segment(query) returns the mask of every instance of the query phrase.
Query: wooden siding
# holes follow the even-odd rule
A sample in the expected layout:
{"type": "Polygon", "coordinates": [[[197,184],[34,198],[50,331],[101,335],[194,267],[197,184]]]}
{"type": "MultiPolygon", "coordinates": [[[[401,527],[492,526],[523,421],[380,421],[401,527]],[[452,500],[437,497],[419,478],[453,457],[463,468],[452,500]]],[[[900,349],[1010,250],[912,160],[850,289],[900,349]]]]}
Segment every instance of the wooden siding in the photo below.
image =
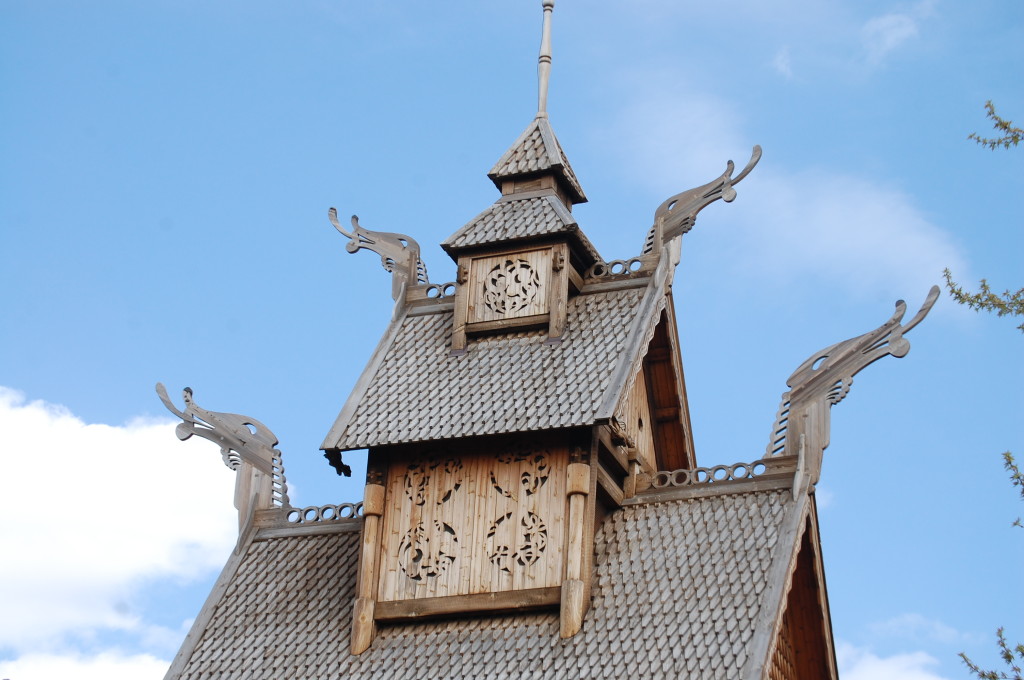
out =
{"type": "Polygon", "coordinates": [[[653,471],[657,470],[655,454],[655,446],[653,433],[654,425],[651,416],[646,371],[641,368],[623,407],[624,426],[629,437],[635,442],[638,458],[647,469],[653,471]]]}

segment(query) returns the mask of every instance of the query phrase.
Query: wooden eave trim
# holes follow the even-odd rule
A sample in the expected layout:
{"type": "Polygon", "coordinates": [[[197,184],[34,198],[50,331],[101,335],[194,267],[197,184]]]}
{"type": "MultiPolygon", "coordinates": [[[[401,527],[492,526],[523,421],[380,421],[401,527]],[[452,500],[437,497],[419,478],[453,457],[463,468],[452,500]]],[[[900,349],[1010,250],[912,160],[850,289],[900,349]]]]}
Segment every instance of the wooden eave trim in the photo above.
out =
{"type": "Polygon", "coordinates": [[[185,638],[163,680],[177,680],[192,657],[199,643],[203,638],[207,628],[215,612],[248,552],[250,545],[254,542],[257,530],[253,527],[239,542],[226,563],[185,638]]]}
{"type": "Polygon", "coordinates": [[[820,530],[815,496],[812,487],[809,517],[809,530],[811,534],[811,545],[813,550],[814,570],[819,585],[818,592],[818,602],[821,607],[824,626],[823,634],[827,650],[825,654],[831,675],[830,680],[838,680],[838,669],[828,597],[827,586],[820,537],[820,530]]]}
{"type": "Polygon", "coordinates": [[[626,343],[595,416],[595,422],[608,421],[617,414],[621,400],[625,398],[634,375],[634,371],[639,369],[650,342],[649,335],[656,329],[662,309],[666,301],[666,279],[670,272],[667,263],[667,257],[663,256],[649,283],[648,289],[641,302],[633,321],[626,343]]]}
{"type": "Polygon", "coordinates": [[[395,340],[408,314],[407,310],[403,310],[397,318],[393,318],[345,403],[320,448],[324,450],[338,449],[345,450],[363,447],[344,447],[339,444],[355,411],[370,385],[385,357],[395,340]]]}
{"type": "Polygon", "coordinates": [[[723,481],[707,484],[699,484],[661,489],[650,489],[640,492],[634,496],[623,501],[623,505],[642,505],[709,497],[765,491],[791,489],[792,485],[792,473],[779,473],[781,474],[764,475],[751,479],[732,481],[723,481]]]}
{"type": "Polygon", "coordinates": [[[671,363],[675,378],[682,425],[684,430],[686,454],[692,468],[696,466],[696,459],[693,441],[693,433],[686,389],[683,364],[678,334],[678,329],[674,306],[674,298],[669,290],[665,307],[666,315],[667,330],[669,337],[671,363]]]}
{"type": "Polygon", "coordinates": [[[590,279],[584,279],[582,287],[580,289],[580,294],[584,295],[645,287],[651,284],[651,276],[637,276],[639,277],[617,279],[617,280],[606,281],[590,279]]]}
{"type": "Polygon", "coordinates": [[[483,593],[393,601],[377,601],[374,611],[374,619],[379,622],[394,622],[424,619],[428,618],[479,613],[493,614],[551,607],[559,604],[561,595],[560,585],[551,587],[517,590],[492,593],[483,593]]]}
{"type": "Polygon", "coordinates": [[[789,506],[775,546],[773,560],[766,577],[767,587],[761,598],[760,608],[753,626],[754,631],[746,661],[739,677],[745,680],[764,680],[771,665],[771,655],[782,624],[787,599],[800,551],[800,545],[811,503],[809,494],[801,491],[795,500],[784,501],[789,506]]]}
{"type": "Polygon", "coordinates": [[[274,539],[302,536],[324,535],[357,532],[361,530],[364,523],[362,518],[303,524],[294,524],[286,527],[278,526],[258,528],[252,541],[257,542],[274,539]]]}

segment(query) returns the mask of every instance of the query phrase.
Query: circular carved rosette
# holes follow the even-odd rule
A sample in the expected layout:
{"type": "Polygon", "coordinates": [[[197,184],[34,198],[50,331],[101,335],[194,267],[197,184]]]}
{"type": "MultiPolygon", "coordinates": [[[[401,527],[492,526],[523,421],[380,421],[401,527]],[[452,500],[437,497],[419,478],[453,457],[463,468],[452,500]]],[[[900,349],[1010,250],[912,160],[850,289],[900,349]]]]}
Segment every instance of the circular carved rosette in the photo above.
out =
{"type": "Polygon", "coordinates": [[[458,540],[453,527],[445,522],[435,520],[428,524],[420,522],[403,537],[399,547],[399,565],[408,578],[418,582],[439,576],[444,573],[455,560],[458,540]]]}
{"type": "Polygon", "coordinates": [[[487,275],[483,283],[483,300],[486,306],[496,313],[504,315],[515,313],[527,307],[537,296],[540,286],[539,276],[527,260],[520,258],[509,259],[494,266],[487,275]]]}

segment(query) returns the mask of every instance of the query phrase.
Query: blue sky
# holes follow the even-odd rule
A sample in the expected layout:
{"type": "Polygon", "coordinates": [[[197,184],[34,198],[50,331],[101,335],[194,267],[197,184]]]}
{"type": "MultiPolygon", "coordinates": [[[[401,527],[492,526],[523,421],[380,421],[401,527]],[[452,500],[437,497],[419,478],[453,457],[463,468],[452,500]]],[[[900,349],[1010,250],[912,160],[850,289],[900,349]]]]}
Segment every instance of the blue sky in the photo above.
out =
{"type": "MultiPolygon", "coordinates": [[[[0,508],[0,678],[161,678],[234,542],[233,478],[208,442],[178,442],[152,387],[160,379],[174,395],[190,384],[200,406],[256,416],[278,434],[296,506],[359,499],[361,484],[336,477],[317,449],[389,320],[390,281],[373,255],[350,256],[325,215],[331,205],[376,230],[405,232],[420,241],[433,281],[454,279],[454,265],[436,245],[498,197],[485,173],[534,115],[540,2],[0,2],[0,461],[7,473],[0,508]]],[[[878,326],[902,297],[914,312],[947,265],[966,283],[985,276],[998,288],[1021,286],[1023,151],[989,152],[965,140],[968,133],[989,131],[982,104],[992,98],[1005,116],[1023,120],[1024,6],[1011,0],[891,2],[783,0],[774,3],[559,2],[554,15],[554,60],[549,107],[552,123],[591,201],[574,210],[581,225],[607,260],[637,255],[656,206],[670,194],[704,183],[761,143],[765,158],[739,188],[736,202],[709,207],[685,240],[674,293],[699,463],[753,461],[762,455],[785,379],[810,353],[878,326]]],[[[1021,335],[1014,322],[964,311],[943,296],[928,319],[910,334],[911,353],[866,368],[834,415],[818,498],[832,616],[844,678],[965,678],[958,651],[995,666],[993,631],[1004,624],[1011,640],[1024,640],[1024,600],[1019,583],[1024,537],[1009,524],[1023,509],[999,463],[1002,450],[1023,452],[1021,335]]],[[[362,455],[350,454],[356,477],[363,471],[362,455]]]]}

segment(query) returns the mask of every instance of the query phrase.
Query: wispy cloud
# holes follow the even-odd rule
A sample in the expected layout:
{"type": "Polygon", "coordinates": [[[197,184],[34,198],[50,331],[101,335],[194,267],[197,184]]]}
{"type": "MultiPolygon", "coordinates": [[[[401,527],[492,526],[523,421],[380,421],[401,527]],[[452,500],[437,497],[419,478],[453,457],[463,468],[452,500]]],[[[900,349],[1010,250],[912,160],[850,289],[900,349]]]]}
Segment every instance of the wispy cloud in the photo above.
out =
{"type": "Polygon", "coordinates": [[[872,65],[879,65],[894,51],[919,35],[921,21],[932,14],[935,0],[923,0],[904,11],[888,13],[871,18],[862,27],[861,36],[868,63],[872,65]]]}
{"type": "Polygon", "coordinates": [[[794,75],[792,68],[790,50],[789,45],[782,47],[778,50],[773,58],[772,64],[776,72],[788,79],[792,79],[794,75]]]}
{"type": "MultiPolygon", "coordinates": [[[[951,235],[931,221],[911,195],[880,181],[827,166],[806,170],[787,169],[770,161],[770,148],[760,166],[738,189],[741,198],[729,209],[730,228],[716,240],[717,247],[728,251],[733,280],[764,280],[767,275],[777,286],[806,288],[820,284],[844,290],[857,300],[895,292],[907,296],[911,306],[939,281],[943,267],[967,268],[951,235]]],[[[690,89],[685,98],[654,88],[633,94],[631,103],[610,126],[605,146],[621,156],[624,179],[644,182],[654,196],[661,198],[710,180],[722,170],[726,158],[734,158],[742,168],[751,145],[742,132],[742,124],[732,105],[721,98],[690,89]]]]}
{"type": "Polygon", "coordinates": [[[887,639],[905,639],[917,641],[932,641],[947,644],[969,641],[971,637],[939,621],[927,618],[917,613],[907,613],[879,623],[872,624],[869,628],[870,633],[875,637],[887,639]]]}
{"type": "MultiPolygon", "coordinates": [[[[5,560],[0,561],[0,597],[5,613],[0,619],[0,649],[56,651],[107,630],[117,630],[143,643],[181,638],[181,632],[169,636],[146,621],[139,595],[149,582],[186,582],[221,567],[238,531],[232,504],[233,475],[221,466],[215,448],[178,442],[168,422],[136,422],[121,426],[87,424],[62,407],[40,401],[27,402],[23,394],[0,386],[0,427],[5,439],[0,458],[7,482],[5,510],[0,517],[0,532],[4,537],[5,560]]],[[[24,663],[58,663],[52,657],[24,657],[24,663]]],[[[85,677],[77,674],[51,673],[45,677],[85,677]]],[[[44,677],[26,672],[9,676],[44,677]]]]}
{"type": "Polygon", "coordinates": [[[929,654],[919,651],[904,653],[883,657],[878,656],[869,650],[840,642],[837,646],[837,662],[839,666],[839,675],[845,680],[949,680],[944,676],[939,675],[931,670],[938,665],[938,661],[929,654]]]}

